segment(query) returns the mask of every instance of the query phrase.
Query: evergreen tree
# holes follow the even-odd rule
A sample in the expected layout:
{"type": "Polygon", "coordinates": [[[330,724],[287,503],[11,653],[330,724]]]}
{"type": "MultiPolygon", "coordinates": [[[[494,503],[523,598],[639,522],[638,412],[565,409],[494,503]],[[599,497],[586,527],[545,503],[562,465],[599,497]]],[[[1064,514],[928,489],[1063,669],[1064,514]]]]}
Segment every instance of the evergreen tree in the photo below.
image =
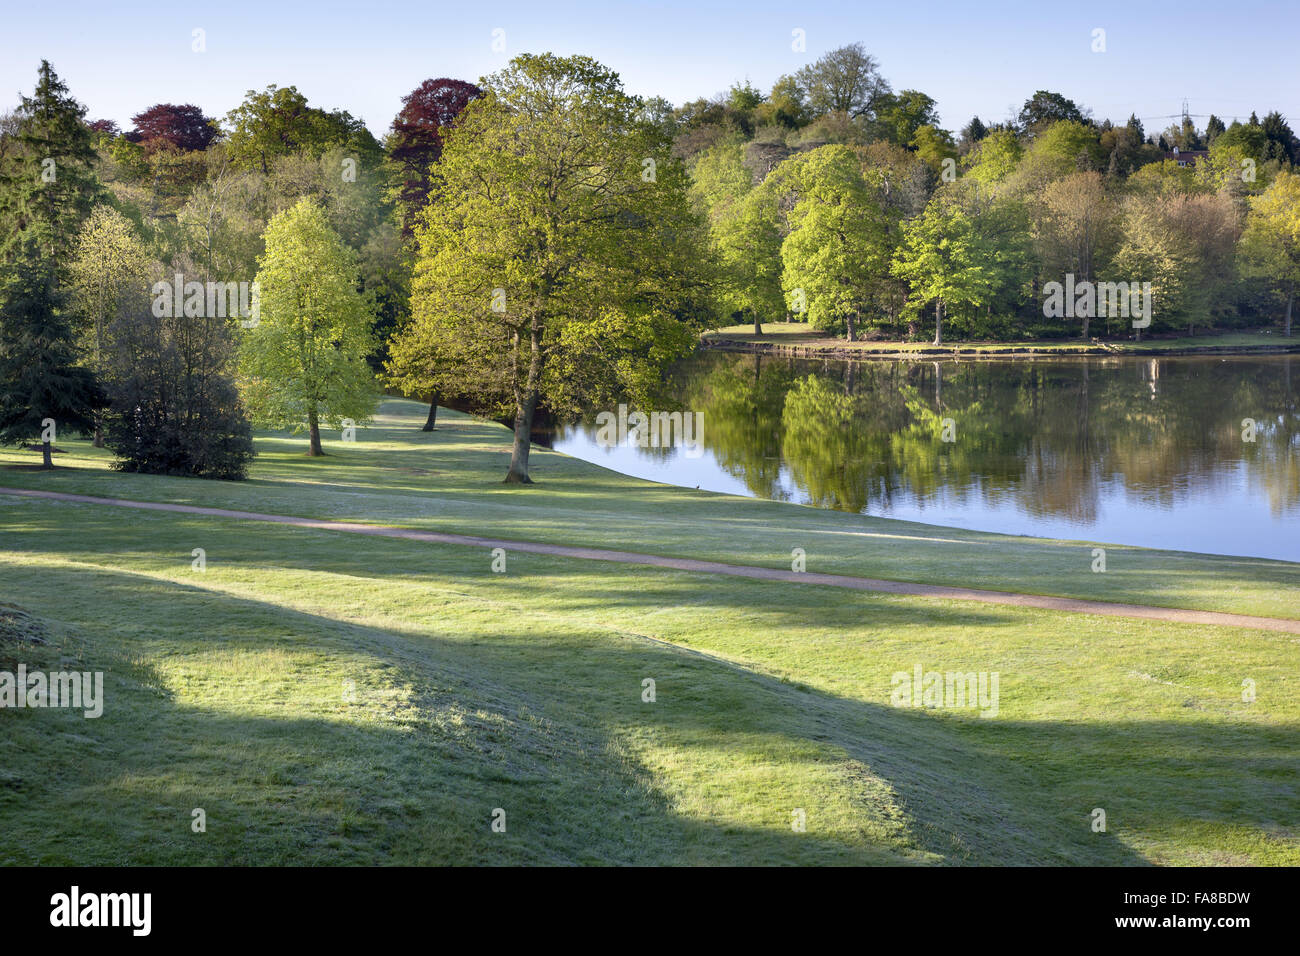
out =
{"type": "Polygon", "coordinates": [[[60,271],[68,260],[80,226],[96,202],[104,199],[104,192],[92,169],[96,159],[91,132],[84,122],[85,108],[74,100],[47,60],[42,62],[34,95],[20,98],[15,136],[16,147],[6,158],[0,172],[0,263],[47,261],[60,271]]]}
{"type": "Polygon", "coordinates": [[[95,411],[107,404],[91,371],[79,364],[72,326],[64,311],[52,268],[25,263],[9,271],[0,289],[0,444],[12,444],[29,439],[41,438],[44,468],[52,468],[52,445],[58,430],[86,433],[94,429],[95,411]]]}

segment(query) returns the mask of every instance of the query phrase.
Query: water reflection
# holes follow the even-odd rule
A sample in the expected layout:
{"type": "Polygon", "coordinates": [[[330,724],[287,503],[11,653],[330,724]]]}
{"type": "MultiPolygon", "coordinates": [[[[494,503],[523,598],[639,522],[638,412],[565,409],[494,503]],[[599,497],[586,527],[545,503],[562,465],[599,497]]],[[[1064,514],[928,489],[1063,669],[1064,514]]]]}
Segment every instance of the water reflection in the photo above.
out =
{"type": "Polygon", "coordinates": [[[667,385],[668,400],[704,414],[704,458],[691,461],[669,449],[599,448],[590,421],[559,429],[555,448],[621,471],[675,484],[791,501],[828,508],[987,530],[1300,560],[1300,412],[1297,407],[1297,359],[1293,356],[1063,359],[1042,361],[841,362],[706,352],[681,365],[667,385]],[[955,441],[942,441],[944,420],[950,419],[955,441]]]}

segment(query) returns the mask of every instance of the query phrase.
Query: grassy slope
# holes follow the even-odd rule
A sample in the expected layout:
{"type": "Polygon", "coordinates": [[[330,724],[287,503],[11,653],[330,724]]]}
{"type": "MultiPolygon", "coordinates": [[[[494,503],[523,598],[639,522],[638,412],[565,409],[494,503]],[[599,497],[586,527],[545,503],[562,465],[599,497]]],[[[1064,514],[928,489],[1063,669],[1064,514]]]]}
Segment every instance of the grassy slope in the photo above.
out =
{"type": "MultiPolygon", "coordinates": [[[[946,352],[993,355],[998,353],[1031,351],[1050,354],[1189,352],[1210,349],[1277,349],[1300,350],[1300,340],[1283,336],[1280,331],[1265,332],[1249,331],[1216,335],[1182,336],[1135,341],[1123,340],[1084,343],[1077,338],[1054,340],[1031,340],[998,342],[948,340],[940,348],[946,352]]],[[[932,353],[936,347],[929,341],[861,341],[850,343],[841,338],[825,335],[805,323],[763,323],[763,336],[754,336],[752,324],[729,326],[708,332],[705,337],[748,343],[763,343],[782,346],[831,347],[841,350],[866,353],[932,353]]]]}
{"type": "MultiPolygon", "coordinates": [[[[20,656],[32,665],[107,670],[108,706],[99,721],[55,711],[0,711],[0,862],[661,862],[1300,863],[1295,637],[1242,630],[1179,626],[876,595],[511,554],[506,575],[492,574],[487,552],[196,517],[0,497],[0,594],[51,621],[59,643],[34,650],[0,646],[0,670],[20,656]],[[890,675],[918,663],[935,670],[999,671],[1000,714],[890,708],[890,675]],[[1088,813],[1105,807],[1109,832],[1091,833],[1088,813]],[[190,832],[191,808],[207,810],[208,833],[190,832]],[[494,807],[507,809],[507,834],[488,829],[494,807]],[[641,703],[641,681],[657,680],[657,702],[641,703]],[[793,808],[807,811],[807,833],[791,832],[793,808]],[[190,570],[194,547],[207,550],[207,572],[190,570]],[[1258,701],[1241,701],[1242,679],[1256,681],[1258,701]]],[[[817,571],[893,559],[915,573],[961,573],[963,549],[970,567],[1028,575],[1056,554],[1077,555],[1077,578],[1122,581],[1133,572],[1090,575],[1079,547],[941,531],[645,485],[552,454],[539,455],[537,488],[500,487],[507,438],[496,426],[452,415],[437,434],[372,430],[322,463],[303,459],[301,440],[267,435],[254,482],[232,485],[92,472],[1,472],[3,483],[631,547],[777,564],[802,535],[817,571]],[[905,537],[853,538],[845,530],[905,537]]],[[[1190,594],[1223,583],[1262,595],[1296,579],[1294,566],[1124,552],[1154,579],[1161,562],[1184,561],[1180,588],[1190,594]]],[[[390,402],[383,425],[419,423],[417,405],[390,402]]],[[[73,442],[59,463],[103,463],[86,445],[73,442]]]]}

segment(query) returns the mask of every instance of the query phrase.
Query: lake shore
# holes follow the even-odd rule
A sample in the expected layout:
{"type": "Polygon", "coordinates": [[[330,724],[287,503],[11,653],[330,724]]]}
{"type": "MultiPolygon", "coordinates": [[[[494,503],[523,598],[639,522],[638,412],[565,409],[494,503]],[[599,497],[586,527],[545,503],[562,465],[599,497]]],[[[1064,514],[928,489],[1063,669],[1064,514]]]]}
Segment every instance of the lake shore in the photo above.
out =
{"type": "Polygon", "coordinates": [[[708,331],[701,336],[701,347],[721,351],[744,352],[806,358],[883,359],[985,358],[1110,356],[1251,355],[1300,353],[1300,335],[1288,338],[1275,331],[1257,331],[1136,341],[1058,340],[1010,342],[952,342],[936,346],[928,342],[870,341],[849,342],[810,328],[807,323],[763,323],[763,336],[755,335],[749,324],[708,331]]]}

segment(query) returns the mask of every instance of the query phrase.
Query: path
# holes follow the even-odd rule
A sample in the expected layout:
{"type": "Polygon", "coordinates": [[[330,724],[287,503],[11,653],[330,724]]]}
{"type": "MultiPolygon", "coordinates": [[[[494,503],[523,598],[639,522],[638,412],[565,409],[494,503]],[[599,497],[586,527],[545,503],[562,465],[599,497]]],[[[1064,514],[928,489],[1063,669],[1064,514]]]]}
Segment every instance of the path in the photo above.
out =
{"type": "Polygon", "coordinates": [[[766,580],[838,587],[855,590],[1120,617],[1137,618],[1193,624],[1244,627],[1300,634],[1300,621],[1222,612],[1202,611],[903,582],[851,576],[785,570],[611,550],[520,541],[347,522],[333,521],[187,505],[138,501],[23,489],[0,488],[0,494],[93,504],[267,522],[321,530],[363,534],[445,544],[506,549],[512,551],[766,580]]]}

